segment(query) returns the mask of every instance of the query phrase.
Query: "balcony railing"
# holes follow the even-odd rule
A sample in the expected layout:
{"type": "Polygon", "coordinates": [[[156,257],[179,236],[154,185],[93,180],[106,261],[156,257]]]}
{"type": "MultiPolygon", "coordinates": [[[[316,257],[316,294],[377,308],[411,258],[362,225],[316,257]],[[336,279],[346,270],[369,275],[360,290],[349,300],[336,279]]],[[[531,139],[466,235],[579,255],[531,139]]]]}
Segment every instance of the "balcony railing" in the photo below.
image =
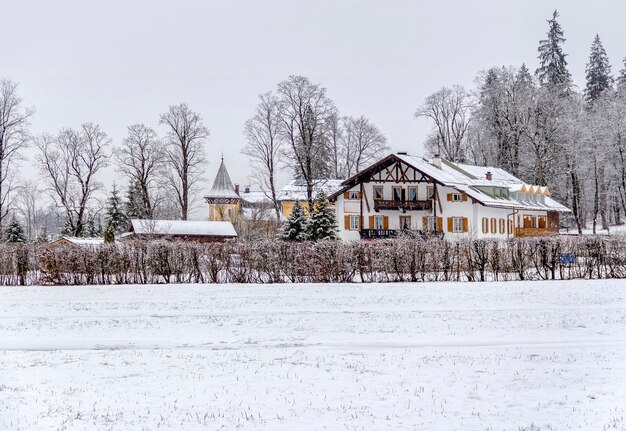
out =
{"type": "Polygon", "coordinates": [[[432,209],[432,200],[403,201],[389,200],[374,200],[374,211],[385,210],[390,210],[413,211],[421,211],[423,210],[428,211],[432,209]]]}
{"type": "Polygon", "coordinates": [[[546,236],[558,234],[558,229],[552,228],[537,228],[528,227],[524,228],[515,228],[515,237],[521,237],[546,236]]]}
{"type": "Polygon", "coordinates": [[[396,238],[402,235],[405,235],[409,237],[418,237],[427,238],[434,237],[442,239],[444,235],[443,231],[436,230],[436,231],[411,230],[405,229],[362,229],[360,232],[361,239],[383,239],[396,238]]]}

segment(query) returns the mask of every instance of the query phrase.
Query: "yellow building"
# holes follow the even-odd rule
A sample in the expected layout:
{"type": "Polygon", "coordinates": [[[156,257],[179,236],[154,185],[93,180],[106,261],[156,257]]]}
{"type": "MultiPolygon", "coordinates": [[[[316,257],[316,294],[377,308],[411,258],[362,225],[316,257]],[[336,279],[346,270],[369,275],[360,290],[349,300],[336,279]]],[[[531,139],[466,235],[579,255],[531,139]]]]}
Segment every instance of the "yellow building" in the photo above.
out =
{"type": "Polygon", "coordinates": [[[241,198],[232,183],[222,157],[222,161],[210,192],[204,197],[209,207],[209,221],[234,221],[238,216],[241,209],[241,198]]]}
{"type": "MultiPolygon", "coordinates": [[[[291,215],[292,209],[296,202],[300,202],[306,214],[308,214],[307,189],[306,181],[299,179],[292,179],[284,186],[278,194],[277,199],[280,204],[282,214],[287,220],[291,215]]],[[[327,197],[340,188],[343,180],[321,179],[314,181],[313,188],[313,199],[317,196],[319,192],[323,192],[327,197]]],[[[329,208],[333,209],[335,205],[331,203],[329,208]]]]}

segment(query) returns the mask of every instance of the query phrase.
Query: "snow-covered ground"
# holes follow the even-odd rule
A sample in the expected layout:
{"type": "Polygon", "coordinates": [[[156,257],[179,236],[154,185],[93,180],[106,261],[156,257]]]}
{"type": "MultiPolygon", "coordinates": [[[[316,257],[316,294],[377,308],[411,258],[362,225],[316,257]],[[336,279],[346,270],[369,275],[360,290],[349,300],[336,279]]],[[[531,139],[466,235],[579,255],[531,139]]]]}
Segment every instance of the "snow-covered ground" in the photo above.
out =
{"type": "Polygon", "coordinates": [[[208,429],[327,430],[587,430],[626,429],[626,281],[576,281],[572,282],[447,283],[364,285],[199,285],[0,288],[0,430],[203,430],[208,429]]]}

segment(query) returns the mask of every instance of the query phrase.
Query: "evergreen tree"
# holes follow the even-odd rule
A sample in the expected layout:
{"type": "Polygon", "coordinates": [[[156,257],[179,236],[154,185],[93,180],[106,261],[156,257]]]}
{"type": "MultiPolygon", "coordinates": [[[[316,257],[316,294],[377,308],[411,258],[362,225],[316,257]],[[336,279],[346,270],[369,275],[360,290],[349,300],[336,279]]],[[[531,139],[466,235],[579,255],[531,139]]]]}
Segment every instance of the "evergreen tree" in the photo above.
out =
{"type": "Polygon", "coordinates": [[[306,231],[307,239],[312,241],[329,240],[337,240],[337,226],[334,214],[328,209],[329,205],[329,201],[323,192],[320,192],[315,200],[314,209],[311,215],[306,231]]]}
{"type": "Polygon", "coordinates": [[[540,41],[538,49],[539,53],[540,66],[536,72],[540,82],[552,86],[562,86],[569,87],[571,83],[571,76],[567,68],[566,54],[563,53],[562,46],[565,41],[563,30],[557,21],[558,13],[555,9],[552,19],[548,20],[549,28],[546,39],[540,41]]]}
{"type": "Polygon", "coordinates": [[[591,47],[591,52],[589,57],[589,61],[586,66],[586,79],[587,81],[584,96],[586,102],[591,103],[599,98],[603,91],[611,87],[613,83],[613,79],[611,75],[611,68],[607,54],[598,35],[596,35],[591,47]]]}
{"type": "Polygon", "coordinates": [[[111,226],[115,233],[120,233],[125,231],[128,226],[128,219],[126,215],[122,210],[122,203],[115,184],[114,183],[108,202],[106,212],[105,221],[107,228],[111,226]]]}
{"type": "Polygon", "coordinates": [[[618,91],[626,91],[626,56],[623,60],[623,67],[619,72],[619,74],[617,80],[617,87],[618,91]]]}
{"type": "Polygon", "coordinates": [[[142,219],[147,217],[147,213],[144,206],[143,201],[143,194],[141,186],[138,182],[131,182],[127,190],[126,196],[126,200],[124,204],[124,208],[126,215],[127,219],[142,219]]]}
{"type": "Polygon", "coordinates": [[[22,243],[26,242],[26,237],[23,228],[17,219],[13,216],[10,222],[6,227],[4,233],[4,237],[6,242],[13,243],[22,243]]]}
{"type": "Polygon", "coordinates": [[[290,217],[279,234],[280,239],[288,241],[303,241],[306,237],[307,218],[303,208],[299,201],[297,201],[293,207],[290,217]]]}
{"type": "Polygon", "coordinates": [[[113,243],[115,240],[115,231],[114,226],[112,222],[108,222],[104,231],[104,242],[107,243],[113,243]]]}
{"type": "Polygon", "coordinates": [[[532,76],[530,72],[525,63],[523,63],[518,72],[516,76],[516,85],[520,88],[527,88],[532,86],[533,82],[532,76]]]}

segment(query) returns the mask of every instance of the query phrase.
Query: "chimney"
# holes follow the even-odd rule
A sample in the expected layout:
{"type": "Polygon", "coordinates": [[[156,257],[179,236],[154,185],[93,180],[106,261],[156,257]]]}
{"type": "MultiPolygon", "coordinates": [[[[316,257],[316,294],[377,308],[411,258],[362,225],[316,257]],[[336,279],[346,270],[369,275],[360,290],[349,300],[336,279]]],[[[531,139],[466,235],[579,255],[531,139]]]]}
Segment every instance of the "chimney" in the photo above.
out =
{"type": "Polygon", "coordinates": [[[431,163],[436,167],[440,169],[442,168],[442,162],[441,158],[439,154],[435,154],[433,158],[431,163]]]}
{"type": "Polygon", "coordinates": [[[493,177],[492,172],[488,171],[486,174],[486,178],[488,181],[492,181],[493,177]]]}
{"type": "Polygon", "coordinates": [[[249,192],[250,194],[250,185],[246,185],[244,191],[244,193],[248,194],[249,192]]]}
{"type": "Polygon", "coordinates": [[[239,184],[236,184],[234,185],[236,194],[239,195],[239,184]]]}

